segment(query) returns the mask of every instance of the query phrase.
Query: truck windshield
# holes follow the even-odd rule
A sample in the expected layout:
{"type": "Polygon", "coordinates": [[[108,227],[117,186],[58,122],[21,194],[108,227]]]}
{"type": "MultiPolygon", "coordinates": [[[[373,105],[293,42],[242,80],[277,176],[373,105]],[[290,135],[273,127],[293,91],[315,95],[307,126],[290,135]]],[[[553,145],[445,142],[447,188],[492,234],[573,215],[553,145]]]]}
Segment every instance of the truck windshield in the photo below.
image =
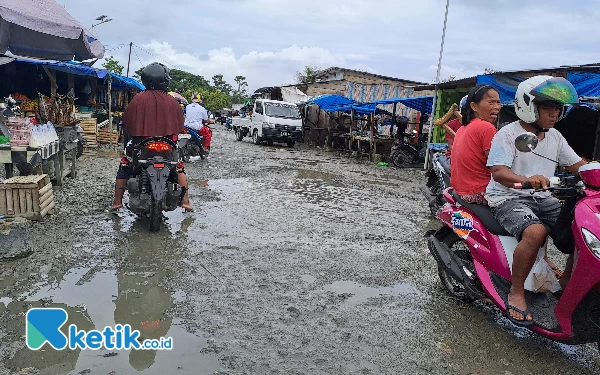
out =
{"type": "Polygon", "coordinates": [[[300,117],[299,111],[297,107],[292,105],[273,103],[265,103],[266,116],[275,117],[290,118],[299,119],[300,117]]]}

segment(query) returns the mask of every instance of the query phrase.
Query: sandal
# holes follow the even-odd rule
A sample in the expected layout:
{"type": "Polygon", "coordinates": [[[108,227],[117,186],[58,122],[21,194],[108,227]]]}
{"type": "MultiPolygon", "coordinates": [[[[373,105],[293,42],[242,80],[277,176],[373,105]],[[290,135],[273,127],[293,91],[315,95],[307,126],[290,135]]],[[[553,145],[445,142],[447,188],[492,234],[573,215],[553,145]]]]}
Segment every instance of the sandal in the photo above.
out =
{"type": "Polygon", "coordinates": [[[192,208],[192,207],[188,205],[186,206],[187,205],[182,205],[182,208],[184,208],[184,213],[192,213],[196,211],[192,208]]]}
{"type": "Polygon", "coordinates": [[[124,205],[121,205],[117,207],[112,207],[107,210],[106,212],[109,213],[114,214],[116,215],[123,206],[124,205]]]}
{"type": "Polygon", "coordinates": [[[527,320],[527,316],[530,314],[530,310],[528,308],[524,311],[515,307],[515,306],[510,305],[507,301],[505,302],[506,306],[506,317],[515,325],[521,327],[530,327],[535,324],[534,320],[527,320]],[[509,314],[511,310],[517,312],[523,316],[524,318],[525,319],[521,320],[514,318],[509,314]]]}

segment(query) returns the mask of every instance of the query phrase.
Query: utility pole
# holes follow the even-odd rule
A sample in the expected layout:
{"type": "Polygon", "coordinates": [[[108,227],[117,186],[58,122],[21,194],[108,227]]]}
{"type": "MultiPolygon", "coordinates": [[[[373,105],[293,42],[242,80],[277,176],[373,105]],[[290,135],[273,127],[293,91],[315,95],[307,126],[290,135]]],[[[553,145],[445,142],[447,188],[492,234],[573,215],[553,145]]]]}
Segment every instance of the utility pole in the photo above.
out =
{"type": "Polygon", "coordinates": [[[127,69],[127,75],[125,76],[129,77],[130,67],[131,55],[132,51],[132,47],[133,43],[131,41],[129,47],[130,47],[129,51],[129,55],[127,69]]]}

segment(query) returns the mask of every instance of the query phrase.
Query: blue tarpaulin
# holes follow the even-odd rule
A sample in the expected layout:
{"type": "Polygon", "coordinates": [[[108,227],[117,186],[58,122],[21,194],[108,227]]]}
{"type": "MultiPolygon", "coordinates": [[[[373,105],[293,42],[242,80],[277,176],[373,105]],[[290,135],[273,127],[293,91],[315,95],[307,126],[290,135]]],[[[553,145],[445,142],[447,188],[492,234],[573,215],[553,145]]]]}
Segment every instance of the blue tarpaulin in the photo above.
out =
{"type": "Polygon", "coordinates": [[[370,103],[357,103],[341,95],[324,95],[310,100],[306,104],[316,104],[322,109],[328,112],[337,112],[335,111],[350,112],[353,108],[357,114],[369,114],[376,111],[378,105],[388,105],[398,103],[423,113],[430,113],[433,105],[433,96],[427,96],[403,98],[395,98],[382,100],[370,103]]]}
{"type": "Polygon", "coordinates": [[[88,66],[82,63],[67,61],[47,60],[43,60],[31,58],[26,58],[20,57],[16,58],[16,62],[25,63],[35,65],[43,65],[51,67],[52,69],[76,75],[93,76],[100,78],[104,78],[108,75],[108,70],[96,69],[88,66]]]}
{"type": "MultiPolygon", "coordinates": [[[[107,77],[109,71],[105,69],[99,69],[91,67],[79,62],[69,61],[45,60],[30,58],[19,57],[14,60],[17,62],[38,65],[47,66],[52,69],[75,75],[88,76],[103,79],[107,77]]],[[[142,84],[135,80],[115,73],[111,73],[111,77],[113,78],[113,85],[119,87],[135,88],[141,91],[145,90],[145,88],[142,84]]]]}
{"type": "Polygon", "coordinates": [[[567,78],[574,86],[578,93],[580,97],[600,97],[600,73],[590,72],[567,72],[567,78]]]}
{"type": "Polygon", "coordinates": [[[111,77],[113,78],[113,85],[116,86],[127,87],[131,88],[132,87],[136,88],[141,91],[145,90],[145,86],[134,79],[114,73],[111,73],[111,77]]]}
{"type": "Polygon", "coordinates": [[[502,104],[513,104],[514,102],[516,91],[518,84],[524,80],[523,78],[515,76],[502,75],[498,74],[499,75],[481,75],[477,76],[477,84],[487,84],[492,86],[497,89],[500,95],[500,99],[502,104]]]}

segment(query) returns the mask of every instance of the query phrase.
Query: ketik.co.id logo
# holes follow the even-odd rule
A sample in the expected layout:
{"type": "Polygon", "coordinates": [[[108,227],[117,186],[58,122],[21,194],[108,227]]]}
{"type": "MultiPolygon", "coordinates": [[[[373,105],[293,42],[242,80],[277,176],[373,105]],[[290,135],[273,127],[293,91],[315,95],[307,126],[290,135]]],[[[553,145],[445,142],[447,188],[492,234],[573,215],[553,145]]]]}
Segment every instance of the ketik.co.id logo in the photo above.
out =
{"type": "Polygon", "coordinates": [[[86,349],[97,350],[103,348],[111,350],[172,350],[173,338],[147,339],[140,343],[140,332],[131,328],[129,324],[106,327],[103,331],[93,330],[87,332],[80,330],[73,324],[69,326],[67,337],[60,329],[68,321],[68,313],[62,308],[35,308],[29,310],[26,315],[26,343],[28,348],[32,350],[38,350],[47,343],[56,350],[72,349],[86,349]]]}

